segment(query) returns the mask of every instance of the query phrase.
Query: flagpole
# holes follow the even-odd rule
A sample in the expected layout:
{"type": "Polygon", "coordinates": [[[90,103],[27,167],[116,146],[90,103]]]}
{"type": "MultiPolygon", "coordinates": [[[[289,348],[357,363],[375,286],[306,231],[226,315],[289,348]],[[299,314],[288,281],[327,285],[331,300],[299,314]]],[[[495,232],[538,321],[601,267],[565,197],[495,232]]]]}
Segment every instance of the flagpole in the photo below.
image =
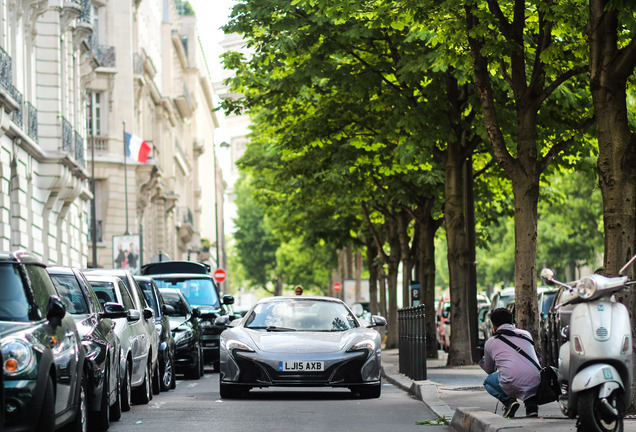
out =
{"type": "Polygon", "coordinates": [[[126,158],[127,160],[126,137],[126,123],[127,122],[123,121],[123,139],[124,161],[124,167],[125,189],[125,209],[126,229],[124,235],[129,235],[128,207],[128,198],[127,175],[127,165],[126,158]]]}

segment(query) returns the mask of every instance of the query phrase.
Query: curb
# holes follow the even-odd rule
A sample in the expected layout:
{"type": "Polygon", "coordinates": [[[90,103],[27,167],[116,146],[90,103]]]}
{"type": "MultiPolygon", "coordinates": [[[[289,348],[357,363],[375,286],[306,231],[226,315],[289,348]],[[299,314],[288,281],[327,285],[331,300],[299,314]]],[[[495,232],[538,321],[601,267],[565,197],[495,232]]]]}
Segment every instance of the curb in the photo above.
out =
{"type": "Polygon", "coordinates": [[[469,432],[502,432],[506,431],[519,432],[534,432],[537,430],[524,424],[476,407],[458,407],[455,411],[441,399],[437,385],[427,380],[414,382],[403,375],[396,372],[396,367],[391,364],[382,364],[381,373],[386,381],[411,394],[421,401],[439,418],[445,418],[447,423],[451,425],[456,431],[469,432]]]}

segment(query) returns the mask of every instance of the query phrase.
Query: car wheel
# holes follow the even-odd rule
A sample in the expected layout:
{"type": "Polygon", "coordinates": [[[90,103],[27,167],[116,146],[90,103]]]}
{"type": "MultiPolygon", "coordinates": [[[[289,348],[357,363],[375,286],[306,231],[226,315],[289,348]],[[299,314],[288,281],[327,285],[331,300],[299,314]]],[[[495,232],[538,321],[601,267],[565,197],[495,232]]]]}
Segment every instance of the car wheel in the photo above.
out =
{"type": "Polygon", "coordinates": [[[74,421],[69,429],[72,432],[88,432],[88,426],[87,422],[88,418],[87,407],[87,400],[86,385],[82,376],[81,380],[79,392],[79,397],[77,410],[74,421]]]}
{"type": "Polygon", "coordinates": [[[49,376],[46,381],[42,405],[37,425],[35,431],[38,432],[48,432],[54,429],[55,424],[55,398],[52,378],[49,376]]]}
{"type": "Polygon", "coordinates": [[[187,378],[189,379],[193,379],[195,380],[200,379],[201,375],[200,370],[201,370],[201,366],[202,358],[200,350],[197,350],[197,354],[196,356],[195,363],[187,372],[187,378]]]}
{"type": "Polygon", "coordinates": [[[237,399],[242,398],[246,396],[250,389],[249,387],[225,384],[221,382],[219,387],[220,391],[220,397],[222,398],[237,399]]]}
{"type": "Polygon", "coordinates": [[[173,357],[170,353],[166,353],[166,360],[164,363],[163,370],[161,373],[161,391],[167,391],[172,388],[174,388],[174,384],[175,378],[173,362],[173,357]]]}
{"type": "MultiPolygon", "coordinates": [[[[111,405],[110,410],[110,421],[118,421],[121,417],[122,410],[121,401],[121,381],[118,373],[117,375],[115,397],[115,402],[111,405]]],[[[119,365],[118,361],[115,365],[119,365]]],[[[119,366],[116,367],[119,368],[119,366]]]]}
{"type": "Polygon", "coordinates": [[[381,383],[367,386],[358,386],[350,389],[355,393],[361,398],[366,399],[379,398],[381,394],[381,383]]]}
{"type": "Polygon", "coordinates": [[[100,411],[91,413],[89,420],[91,428],[91,430],[104,431],[108,429],[110,425],[110,405],[109,396],[110,392],[109,383],[110,379],[107,370],[104,376],[104,381],[101,398],[100,411]]]}
{"type": "Polygon", "coordinates": [[[160,363],[159,358],[153,374],[152,375],[152,392],[155,396],[161,392],[161,382],[160,367],[160,363]]]}
{"type": "Polygon", "coordinates": [[[151,387],[152,373],[150,359],[147,364],[144,379],[142,385],[137,388],[133,390],[133,399],[134,403],[139,404],[148,404],[152,397],[152,391],[151,387]]]}
{"type": "Polygon", "coordinates": [[[121,390],[121,409],[124,413],[131,409],[132,398],[131,375],[131,369],[129,363],[127,363],[121,390]]]}

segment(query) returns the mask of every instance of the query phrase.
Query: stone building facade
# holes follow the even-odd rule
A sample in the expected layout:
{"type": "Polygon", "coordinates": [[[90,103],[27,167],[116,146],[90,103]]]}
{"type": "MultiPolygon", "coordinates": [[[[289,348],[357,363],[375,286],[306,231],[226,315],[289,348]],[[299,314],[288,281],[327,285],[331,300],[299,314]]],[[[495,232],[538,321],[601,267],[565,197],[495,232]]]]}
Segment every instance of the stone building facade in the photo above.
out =
{"type": "Polygon", "coordinates": [[[116,267],[117,246],[114,239],[125,239],[124,249],[130,243],[126,233],[139,242],[140,263],[147,263],[162,253],[173,259],[206,260],[210,258],[209,250],[201,247],[201,238],[206,237],[212,244],[217,241],[216,233],[206,217],[215,206],[214,177],[207,179],[206,174],[216,171],[214,164],[213,134],[218,125],[213,109],[212,88],[197,34],[195,17],[182,15],[175,0],[111,0],[99,7],[93,6],[93,15],[99,24],[95,37],[103,52],[115,51],[117,59],[96,69],[95,78],[88,84],[89,104],[89,142],[94,143],[96,248],[93,256],[91,240],[89,264],[93,265],[92,257],[96,256],[96,267],[116,267]],[[143,164],[124,158],[124,128],[128,132],[141,137],[153,147],[149,160],[143,164]]]}
{"type": "Polygon", "coordinates": [[[0,0],[0,250],[27,249],[46,263],[81,267],[113,267],[115,259],[115,238],[127,234],[138,240],[140,261],[147,262],[160,251],[175,259],[206,259],[209,255],[201,246],[201,237],[207,237],[213,245],[217,240],[209,214],[214,215],[216,184],[200,183],[201,172],[216,170],[212,137],[218,125],[212,106],[212,89],[196,33],[196,18],[180,15],[177,0],[0,0]],[[124,130],[143,138],[154,147],[150,158],[145,165],[124,157],[124,130]]]}

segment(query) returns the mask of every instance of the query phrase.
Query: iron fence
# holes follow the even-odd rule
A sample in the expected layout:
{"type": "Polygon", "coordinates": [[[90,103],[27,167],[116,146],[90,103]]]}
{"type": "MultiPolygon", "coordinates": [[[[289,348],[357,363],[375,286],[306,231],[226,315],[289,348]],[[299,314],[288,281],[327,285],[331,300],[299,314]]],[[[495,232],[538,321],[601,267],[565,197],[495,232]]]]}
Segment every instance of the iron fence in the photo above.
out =
{"type": "Polygon", "coordinates": [[[27,133],[33,140],[38,141],[38,111],[29,101],[25,102],[27,117],[27,133]]]}
{"type": "Polygon", "coordinates": [[[80,165],[85,168],[86,166],[84,154],[84,140],[76,130],[74,133],[75,151],[74,155],[76,162],[80,165]]]}
{"type": "Polygon", "coordinates": [[[18,104],[18,109],[12,113],[12,120],[18,127],[22,128],[23,124],[23,117],[24,109],[23,96],[21,92],[19,92],[15,86],[11,85],[10,93],[12,97],[18,104]]]}
{"type": "Polygon", "coordinates": [[[0,47],[0,83],[6,90],[10,92],[12,87],[12,59],[6,51],[0,47]]]}
{"type": "Polygon", "coordinates": [[[62,128],[62,150],[66,152],[71,155],[73,155],[73,129],[69,121],[63,117],[61,118],[62,128]]]}
{"type": "Polygon", "coordinates": [[[414,380],[427,380],[426,359],[426,342],[425,319],[425,305],[419,306],[403,308],[398,310],[398,333],[399,355],[399,372],[414,380]]]}

